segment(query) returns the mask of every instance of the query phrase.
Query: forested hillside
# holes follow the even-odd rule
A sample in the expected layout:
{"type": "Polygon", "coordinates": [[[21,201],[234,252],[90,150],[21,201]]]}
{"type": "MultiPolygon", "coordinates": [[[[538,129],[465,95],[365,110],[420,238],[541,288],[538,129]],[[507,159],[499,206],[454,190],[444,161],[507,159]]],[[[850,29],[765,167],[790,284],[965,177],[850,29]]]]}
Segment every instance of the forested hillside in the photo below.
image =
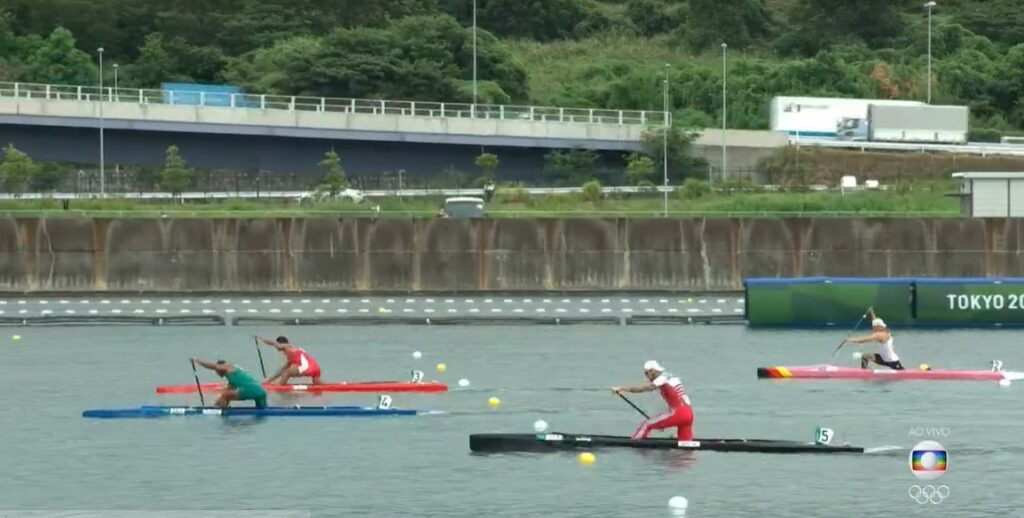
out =
{"type": "MultiPolygon", "coordinates": [[[[721,43],[728,43],[729,127],[766,128],[768,99],[781,94],[923,99],[926,85],[927,14],[918,0],[478,0],[480,102],[545,104],[630,109],[660,109],[664,64],[671,63],[672,104],[680,119],[697,126],[718,124],[722,75],[721,43]]],[[[166,80],[240,84],[250,92],[324,96],[451,101],[471,100],[471,0],[4,0],[0,8],[0,80],[85,84],[97,81],[97,47],[105,48],[104,63],[118,63],[122,86],[155,87],[166,80]]],[[[975,129],[1024,130],[1024,11],[1019,0],[940,0],[933,17],[934,102],[971,105],[975,129]]]]}

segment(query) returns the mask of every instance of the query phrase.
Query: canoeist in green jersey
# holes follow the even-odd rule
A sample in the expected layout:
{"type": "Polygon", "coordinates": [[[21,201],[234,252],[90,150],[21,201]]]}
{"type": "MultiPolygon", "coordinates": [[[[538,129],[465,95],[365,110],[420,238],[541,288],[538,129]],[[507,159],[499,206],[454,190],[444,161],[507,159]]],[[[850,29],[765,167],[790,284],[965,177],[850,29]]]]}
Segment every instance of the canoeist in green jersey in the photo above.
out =
{"type": "Polygon", "coordinates": [[[215,371],[220,376],[226,379],[228,385],[222,392],[215,404],[223,409],[229,407],[231,401],[238,401],[253,400],[257,408],[267,408],[267,395],[266,391],[257,379],[244,369],[236,365],[228,363],[223,360],[219,360],[215,363],[206,362],[197,358],[192,358],[195,363],[207,369],[215,371]]]}

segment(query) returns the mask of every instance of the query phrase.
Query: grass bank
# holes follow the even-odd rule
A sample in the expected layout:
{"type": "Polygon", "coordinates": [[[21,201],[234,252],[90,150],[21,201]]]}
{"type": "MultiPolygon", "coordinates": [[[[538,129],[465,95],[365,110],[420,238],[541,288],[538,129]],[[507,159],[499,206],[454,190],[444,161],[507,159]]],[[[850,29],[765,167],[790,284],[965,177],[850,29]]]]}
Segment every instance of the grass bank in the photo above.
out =
{"type": "MultiPolygon", "coordinates": [[[[763,192],[753,188],[746,192],[715,191],[702,193],[683,189],[669,195],[668,211],[671,217],[866,217],[937,216],[952,217],[959,214],[959,201],[947,195],[953,190],[947,182],[936,182],[880,191],[830,192],[763,192]]],[[[370,199],[366,203],[334,202],[303,205],[282,200],[232,200],[179,204],[155,203],[115,199],[73,201],[66,211],[61,202],[52,200],[0,201],[0,214],[9,217],[111,217],[120,218],[145,217],[260,218],[287,217],[377,217],[384,218],[435,217],[444,197],[389,198],[370,199]]],[[[532,196],[519,189],[502,189],[487,207],[488,215],[495,218],[524,217],[662,217],[664,209],[662,194],[652,193],[588,198],[581,194],[532,196]]]]}

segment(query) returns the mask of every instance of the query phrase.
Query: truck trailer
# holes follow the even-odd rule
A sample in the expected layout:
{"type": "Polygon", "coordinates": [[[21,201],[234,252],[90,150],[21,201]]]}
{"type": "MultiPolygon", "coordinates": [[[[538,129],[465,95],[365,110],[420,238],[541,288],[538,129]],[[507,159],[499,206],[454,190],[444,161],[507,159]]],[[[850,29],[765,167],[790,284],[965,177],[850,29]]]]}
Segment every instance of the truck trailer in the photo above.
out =
{"type": "Polygon", "coordinates": [[[791,136],[803,138],[816,138],[833,139],[837,138],[837,127],[843,119],[852,118],[865,119],[868,115],[868,109],[872,104],[890,106],[926,106],[924,103],[917,101],[858,99],[815,97],[774,97],[770,104],[770,125],[772,130],[785,132],[791,136]]]}
{"type": "Polygon", "coordinates": [[[967,144],[968,132],[969,109],[964,106],[939,106],[931,105],[909,106],[898,106],[873,104],[868,107],[867,118],[848,117],[840,121],[837,131],[839,140],[879,142],[953,144],[967,144]]]}

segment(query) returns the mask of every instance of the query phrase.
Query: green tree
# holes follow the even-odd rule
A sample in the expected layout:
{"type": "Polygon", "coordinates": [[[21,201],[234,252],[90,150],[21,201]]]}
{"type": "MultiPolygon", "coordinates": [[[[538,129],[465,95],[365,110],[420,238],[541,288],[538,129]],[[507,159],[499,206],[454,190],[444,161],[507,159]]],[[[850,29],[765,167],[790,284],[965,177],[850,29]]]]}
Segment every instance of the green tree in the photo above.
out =
{"type": "Polygon", "coordinates": [[[600,182],[596,180],[590,180],[582,184],[582,194],[584,199],[592,203],[598,203],[601,201],[602,193],[602,187],[600,182]]]}
{"type": "Polygon", "coordinates": [[[57,190],[63,182],[65,175],[65,171],[57,164],[51,162],[38,165],[29,179],[29,187],[34,192],[51,192],[57,190]]]}
{"type": "Polygon", "coordinates": [[[174,74],[175,66],[175,60],[164,46],[164,36],[158,32],[147,35],[143,44],[139,51],[139,58],[127,68],[125,76],[127,84],[145,88],[157,88],[162,82],[173,81],[181,79],[174,74]]]}
{"type": "MultiPolygon", "coordinates": [[[[264,86],[277,93],[365,98],[381,98],[438,101],[471,101],[472,44],[468,30],[448,16],[416,16],[404,18],[384,28],[338,29],[322,38],[300,37],[282,41],[270,48],[258,51],[231,65],[228,77],[247,86],[264,86]]],[[[481,86],[482,100],[526,99],[527,94],[526,69],[492,36],[482,30],[479,36],[479,77],[485,81],[481,86]]]]}
{"type": "Polygon", "coordinates": [[[490,179],[494,179],[494,174],[500,163],[497,155],[490,153],[483,153],[475,158],[475,164],[481,168],[484,176],[490,179]]]}
{"type": "Polygon", "coordinates": [[[34,176],[38,175],[39,166],[26,154],[17,149],[10,143],[4,150],[3,160],[0,164],[0,178],[9,192],[16,193],[24,193],[29,182],[34,176]]]}
{"type": "MultiPolygon", "coordinates": [[[[668,136],[667,143],[669,180],[677,182],[690,177],[704,177],[707,173],[707,161],[693,154],[693,142],[699,135],[694,132],[677,127],[673,127],[668,129],[668,136]]],[[[642,136],[642,146],[645,154],[651,157],[654,163],[659,164],[663,163],[666,144],[663,137],[665,129],[660,127],[646,131],[642,136]]]]}
{"type": "Polygon", "coordinates": [[[786,53],[801,53],[810,57],[835,44],[859,39],[871,46],[879,46],[890,42],[905,29],[903,14],[914,3],[909,0],[860,0],[853,2],[842,0],[796,0],[789,14],[790,28],[780,42],[780,48],[786,53]]]}
{"type": "Polygon", "coordinates": [[[670,6],[666,0],[629,0],[626,5],[626,15],[640,33],[649,36],[670,32],[676,29],[681,23],[681,9],[674,6],[670,6]]]}
{"type": "Polygon", "coordinates": [[[80,85],[88,85],[94,82],[98,73],[89,55],[75,48],[75,40],[71,32],[62,27],[57,27],[49,36],[41,47],[37,48],[27,62],[27,80],[35,82],[80,85]]]}
{"type": "Polygon", "coordinates": [[[683,29],[683,38],[691,49],[699,51],[718,46],[724,42],[734,49],[743,49],[768,36],[771,30],[771,21],[767,10],[761,0],[689,0],[687,12],[687,23],[683,29]]]}
{"type": "Polygon", "coordinates": [[[593,178],[596,164],[599,156],[595,150],[573,149],[571,150],[556,150],[545,155],[545,171],[553,178],[560,183],[571,185],[578,185],[593,178]]]}
{"type": "Polygon", "coordinates": [[[341,165],[340,157],[335,151],[331,150],[325,154],[325,158],[319,163],[320,168],[325,172],[317,189],[318,193],[332,197],[336,196],[345,189],[348,185],[346,174],[341,165]]]}
{"type": "Polygon", "coordinates": [[[166,149],[166,155],[165,166],[161,173],[160,186],[176,196],[181,194],[192,182],[194,172],[187,165],[185,161],[181,156],[177,146],[172,145],[166,149]]]}
{"type": "Polygon", "coordinates": [[[578,24],[584,22],[590,13],[582,0],[478,0],[478,24],[502,36],[525,37],[540,41],[545,41],[568,38],[572,36],[578,24]]]}
{"type": "Polygon", "coordinates": [[[632,153],[627,157],[626,178],[629,184],[634,185],[653,183],[653,180],[656,166],[655,162],[648,156],[638,153],[632,153]]]}

